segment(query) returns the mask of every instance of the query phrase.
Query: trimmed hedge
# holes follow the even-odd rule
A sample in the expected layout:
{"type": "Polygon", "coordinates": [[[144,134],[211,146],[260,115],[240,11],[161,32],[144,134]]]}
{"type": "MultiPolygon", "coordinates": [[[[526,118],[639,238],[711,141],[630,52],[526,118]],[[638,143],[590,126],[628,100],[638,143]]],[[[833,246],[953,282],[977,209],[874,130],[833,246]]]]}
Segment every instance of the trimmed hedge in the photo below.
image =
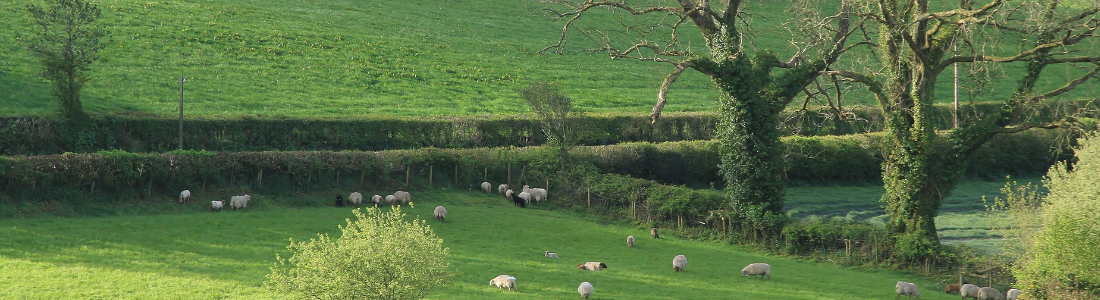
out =
{"type": "MultiPolygon", "coordinates": [[[[507,116],[441,117],[368,117],[345,119],[290,119],[277,117],[193,118],[185,120],[184,149],[215,151],[333,151],[348,150],[371,151],[432,147],[439,148],[474,148],[542,145],[546,139],[537,121],[526,115],[507,116]]],[[[34,117],[0,117],[0,155],[43,155],[70,152],[85,153],[116,149],[131,152],[167,152],[178,148],[178,120],[171,117],[106,115],[93,117],[91,126],[78,128],[66,121],[34,117]]],[[[586,115],[575,120],[578,145],[609,145],[630,142],[662,142],[712,139],[718,116],[713,113],[668,113],[656,124],[650,124],[650,116],[642,114],[606,114],[586,115]]],[[[882,117],[876,108],[852,107],[842,119],[826,109],[784,112],[780,129],[786,135],[815,136],[876,132],[882,130],[882,117]]],[[[1060,112],[1069,111],[1091,104],[1086,101],[1069,102],[1041,111],[1039,119],[1051,119],[1060,112]]],[[[980,116],[994,110],[999,103],[977,103],[960,109],[960,116],[980,116]]],[[[951,109],[937,105],[934,120],[940,129],[952,127],[951,109]]]]}

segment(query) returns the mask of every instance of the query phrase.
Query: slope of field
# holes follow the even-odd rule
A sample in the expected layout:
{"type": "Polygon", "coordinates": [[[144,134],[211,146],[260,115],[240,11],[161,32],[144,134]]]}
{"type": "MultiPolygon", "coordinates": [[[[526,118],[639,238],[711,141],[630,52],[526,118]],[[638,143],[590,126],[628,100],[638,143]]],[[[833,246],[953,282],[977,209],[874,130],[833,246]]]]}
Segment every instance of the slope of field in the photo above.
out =
{"type": "MultiPolygon", "coordinates": [[[[595,284],[595,299],[883,299],[894,295],[893,286],[897,280],[915,281],[922,288],[924,299],[954,299],[938,290],[937,281],[899,273],[880,271],[861,272],[826,264],[808,263],[748,252],[733,246],[684,240],[667,231],[659,241],[647,237],[648,230],[594,219],[584,213],[565,210],[519,209],[498,197],[472,192],[427,192],[414,195],[415,208],[406,209],[406,213],[428,219],[435,205],[445,205],[450,213],[446,222],[428,221],[450,250],[452,267],[458,274],[454,283],[431,294],[429,299],[550,299],[577,298],[576,287],[583,280],[595,284]],[[750,262],[767,262],[773,265],[773,280],[740,278],[739,269],[750,262]],[[517,277],[518,291],[512,294],[487,285],[488,280],[502,273],[517,277]],[[604,272],[591,272],[574,269],[574,265],[588,261],[604,261],[610,268],[604,272]],[[671,270],[671,259],[681,253],[690,259],[686,271],[677,274],[671,270]],[[625,248],[626,235],[639,237],[635,249],[625,248]],[[542,252],[548,250],[560,253],[561,259],[544,258],[542,252]]],[[[127,216],[92,218],[41,218],[0,220],[0,277],[0,299],[93,299],[279,299],[261,287],[277,252],[284,255],[288,237],[303,241],[319,233],[338,234],[337,226],[350,216],[350,208],[325,207],[293,209],[274,206],[271,199],[257,196],[247,212],[201,212],[202,194],[195,194],[196,201],[180,208],[188,213],[148,216],[127,216]]]]}

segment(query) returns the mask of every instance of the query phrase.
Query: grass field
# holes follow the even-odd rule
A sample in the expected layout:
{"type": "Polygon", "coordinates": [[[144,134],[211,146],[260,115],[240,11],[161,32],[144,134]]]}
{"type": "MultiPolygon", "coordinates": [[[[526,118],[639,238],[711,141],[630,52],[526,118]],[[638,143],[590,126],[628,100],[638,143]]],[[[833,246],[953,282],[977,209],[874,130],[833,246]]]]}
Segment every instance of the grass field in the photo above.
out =
{"type": "MultiPolygon", "coordinates": [[[[435,205],[445,205],[450,213],[446,223],[428,221],[450,250],[451,266],[458,274],[454,283],[431,294],[429,299],[577,299],[576,286],[586,280],[595,285],[594,299],[879,299],[893,297],[893,285],[897,280],[915,281],[921,288],[925,299],[955,299],[938,291],[937,280],[887,271],[858,271],[825,264],[804,262],[751,252],[734,246],[685,240],[666,232],[659,241],[649,238],[645,229],[592,218],[586,213],[567,210],[519,209],[497,197],[471,192],[428,192],[414,194],[414,207],[405,213],[427,219],[435,205]],[[774,279],[764,281],[739,277],[739,269],[750,262],[772,263],[774,279]],[[488,280],[502,273],[517,277],[518,292],[512,294],[486,285],[488,280]],[[573,266],[586,261],[604,261],[610,268],[599,273],[577,270],[573,266]],[[671,270],[671,258],[681,253],[689,258],[687,271],[678,274],[671,270]],[[635,248],[627,249],[624,240],[628,234],[639,238],[635,248]],[[543,258],[542,251],[555,251],[563,258],[556,260],[543,258]]],[[[284,253],[288,238],[307,239],[318,233],[338,233],[337,226],[350,216],[350,208],[321,207],[294,209],[274,206],[264,197],[255,198],[248,211],[211,213],[200,210],[201,195],[195,195],[197,201],[180,208],[184,213],[162,215],[85,218],[44,217],[0,220],[0,277],[0,299],[279,299],[261,286],[276,253],[284,253]]]]}
{"type": "MultiPolygon", "coordinates": [[[[648,112],[655,101],[657,87],[671,69],[669,65],[631,60],[610,60],[605,54],[584,52],[539,56],[534,52],[556,41],[562,22],[552,22],[538,1],[486,0],[405,1],[401,0],[354,1],[348,0],[302,1],[171,0],[149,1],[97,0],[112,41],[93,68],[92,78],[83,94],[87,112],[171,115],[178,111],[178,77],[186,77],[187,112],[191,115],[280,115],[303,117],[362,115],[470,115],[490,113],[524,113],[530,111],[514,90],[538,79],[560,84],[581,110],[592,112],[648,112]]],[[[49,114],[54,110],[45,83],[37,77],[38,65],[24,45],[29,23],[25,0],[0,0],[0,103],[0,115],[49,114]]],[[[753,17],[751,50],[790,48],[785,1],[748,1],[743,6],[753,17]]],[[[714,111],[717,103],[712,82],[697,72],[686,72],[672,88],[665,111],[714,111]]],[[[999,80],[1002,74],[1013,75],[1015,69],[994,70],[992,83],[976,90],[977,100],[995,100],[1012,90],[1015,80],[999,80]]],[[[618,16],[601,10],[592,12],[579,26],[589,28],[619,28],[618,16]]],[[[1071,68],[1050,68],[1051,81],[1043,81],[1042,86],[1061,86],[1058,80],[1081,72],[1071,68]]],[[[942,102],[950,100],[950,76],[941,76],[938,94],[942,102]]],[[[864,89],[855,87],[846,97],[848,105],[874,102],[859,95],[864,89]]],[[[702,44],[695,30],[683,30],[680,37],[697,47],[702,44]]],[[[575,51],[595,46],[574,32],[575,51]]],[[[1075,98],[1096,96],[1095,91],[1072,94],[1075,98]]],[[[963,81],[964,89],[979,87],[963,81]]]]}

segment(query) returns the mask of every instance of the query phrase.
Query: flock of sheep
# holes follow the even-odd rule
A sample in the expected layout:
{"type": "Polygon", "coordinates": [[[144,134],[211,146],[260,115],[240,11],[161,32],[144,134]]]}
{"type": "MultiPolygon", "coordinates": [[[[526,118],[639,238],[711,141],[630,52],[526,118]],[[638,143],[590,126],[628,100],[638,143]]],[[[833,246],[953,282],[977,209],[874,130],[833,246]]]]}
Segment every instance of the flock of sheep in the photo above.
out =
{"type": "MultiPolygon", "coordinates": [[[[1017,300],[1022,293],[1022,291],[1014,288],[1007,291],[1004,295],[997,289],[990,287],[979,287],[975,285],[967,283],[961,285],[957,284],[948,284],[945,288],[945,293],[959,293],[964,300],[968,298],[983,300],[1017,300]]],[[[897,298],[903,295],[920,298],[920,294],[915,285],[910,283],[899,281],[896,286],[897,298]]]]}
{"type": "MultiPolygon", "coordinates": [[[[232,196],[230,200],[230,207],[234,210],[246,208],[249,201],[251,201],[251,196],[247,194],[240,196],[232,196]]],[[[210,202],[208,209],[213,212],[219,211],[225,206],[225,201],[217,200],[210,202]]],[[[191,190],[185,190],[180,193],[178,203],[185,203],[189,202],[192,195],[191,190]]]]}

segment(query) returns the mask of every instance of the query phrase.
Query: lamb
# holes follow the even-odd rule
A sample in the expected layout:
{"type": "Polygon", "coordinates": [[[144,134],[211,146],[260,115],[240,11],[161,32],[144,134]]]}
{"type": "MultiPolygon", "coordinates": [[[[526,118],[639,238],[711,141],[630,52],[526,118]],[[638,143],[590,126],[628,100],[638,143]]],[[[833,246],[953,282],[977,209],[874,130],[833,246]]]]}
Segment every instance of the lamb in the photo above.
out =
{"type": "Polygon", "coordinates": [[[342,207],[344,203],[344,199],[341,195],[337,195],[335,199],[335,206],[340,207],[342,207]]]}
{"type": "Polygon", "coordinates": [[[393,194],[396,200],[402,202],[402,204],[407,204],[411,202],[411,196],[408,192],[402,191],[398,191],[393,194]]]}
{"type": "Polygon", "coordinates": [[[212,212],[220,211],[223,207],[224,205],[224,201],[223,201],[217,200],[219,201],[211,201],[210,203],[209,210],[212,212]]]}
{"type": "Polygon", "coordinates": [[[347,198],[347,202],[350,204],[355,204],[357,207],[361,205],[363,198],[362,194],[358,192],[352,192],[347,198]]]}
{"type": "Polygon", "coordinates": [[[970,284],[962,284],[959,289],[962,299],[971,298],[977,299],[980,288],[974,285],[970,284]]]}
{"type": "Polygon", "coordinates": [[[506,197],[512,200],[514,204],[520,206],[521,208],[525,208],[526,204],[526,202],[521,198],[515,195],[515,193],[511,190],[507,190],[506,193],[506,197]]]}
{"type": "Polygon", "coordinates": [[[484,182],[482,183],[481,184],[481,189],[487,194],[491,192],[491,184],[488,182],[484,182]]]}
{"type": "Polygon", "coordinates": [[[902,281],[898,281],[895,286],[895,290],[897,294],[895,298],[902,296],[900,295],[905,295],[910,298],[915,297],[919,299],[920,297],[920,293],[915,284],[902,281]]]}
{"type": "Polygon", "coordinates": [[[506,184],[500,184],[498,187],[498,191],[502,197],[508,198],[512,198],[510,196],[506,195],[506,191],[508,191],[510,190],[508,185],[506,184]]]}
{"type": "Polygon", "coordinates": [[[627,241],[628,248],[632,248],[633,247],[635,242],[635,238],[632,236],[628,236],[627,241]]]}
{"type": "Polygon", "coordinates": [[[438,220],[442,222],[446,216],[448,214],[447,213],[446,209],[442,206],[437,206],[434,211],[434,217],[438,220]]]}
{"type": "Polygon", "coordinates": [[[659,239],[659,236],[658,229],[655,227],[651,229],[651,234],[654,239],[659,239]]]}
{"type": "Polygon", "coordinates": [[[547,251],[545,251],[545,257],[553,258],[556,259],[560,257],[555,253],[547,251]]]}
{"type": "Polygon", "coordinates": [[[588,299],[592,294],[594,290],[594,288],[591,283],[587,282],[582,282],[578,288],[578,291],[580,295],[586,299],[588,299]]]}
{"type": "Polygon", "coordinates": [[[677,255],[673,260],[673,268],[675,272],[679,272],[683,271],[686,266],[687,262],[687,258],[683,255],[677,255]]]}
{"type": "Polygon", "coordinates": [[[952,283],[953,284],[947,284],[945,288],[945,293],[950,294],[954,292],[954,293],[958,293],[959,291],[960,286],[961,285],[952,283]]]}
{"type": "Polygon", "coordinates": [[[531,194],[527,192],[522,192],[518,194],[518,197],[522,199],[527,203],[525,204],[530,204],[531,200],[531,194]]]}
{"type": "Polygon", "coordinates": [[[998,290],[990,287],[981,287],[978,292],[977,299],[982,300],[1005,300],[1005,296],[998,290]]]}
{"type": "Polygon", "coordinates": [[[385,197],[385,201],[390,205],[394,205],[394,204],[396,200],[395,196],[391,194],[392,195],[388,195],[385,197]]]}
{"type": "Polygon", "coordinates": [[[507,288],[511,292],[515,292],[515,282],[516,278],[509,275],[500,275],[490,280],[489,285],[491,286],[495,286],[499,288],[507,288]]]}
{"type": "Polygon", "coordinates": [[[247,195],[239,196],[232,196],[231,198],[230,205],[233,210],[242,209],[246,208],[248,202],[251,198],[250,195],[246,194],[247,195]]]}
{"type": "Polygon", "coordinates": [[[189,190],[185,190],[180,193],[178,202],[181,203],[185,203],[190,201],[191,193],[189,190]]]}
{"type": "Polygon", "coordinates": [[[1014,289],[1011,289],[1006,292],[1007,300],[1018,300],[1019,297],[1022,293],[1022,291],[1018,289],[1012,288],[1014,289]]]}
{"type": "Polygon", "coordinates": [[[604,269],[608,268],[607,265],[601,262],[585,262],[587,263],[577,265],[577,269],[587,270],[592,271],[600,271],[604,269]]]}
{"type": "Polygon", "coordinates": [[[742,277],[748,276],[753,277],[760,275],[762,280],[766,275],[770,281],[770,265],[765,263],[752,263],[742,269],[742,277]]]}
{"type": "Polygon", "coordinates": [[[383,198],[379,195],[373,195],[371,199],[372,203],[373,203],[376,205],[381,204],[383,198]]]}

